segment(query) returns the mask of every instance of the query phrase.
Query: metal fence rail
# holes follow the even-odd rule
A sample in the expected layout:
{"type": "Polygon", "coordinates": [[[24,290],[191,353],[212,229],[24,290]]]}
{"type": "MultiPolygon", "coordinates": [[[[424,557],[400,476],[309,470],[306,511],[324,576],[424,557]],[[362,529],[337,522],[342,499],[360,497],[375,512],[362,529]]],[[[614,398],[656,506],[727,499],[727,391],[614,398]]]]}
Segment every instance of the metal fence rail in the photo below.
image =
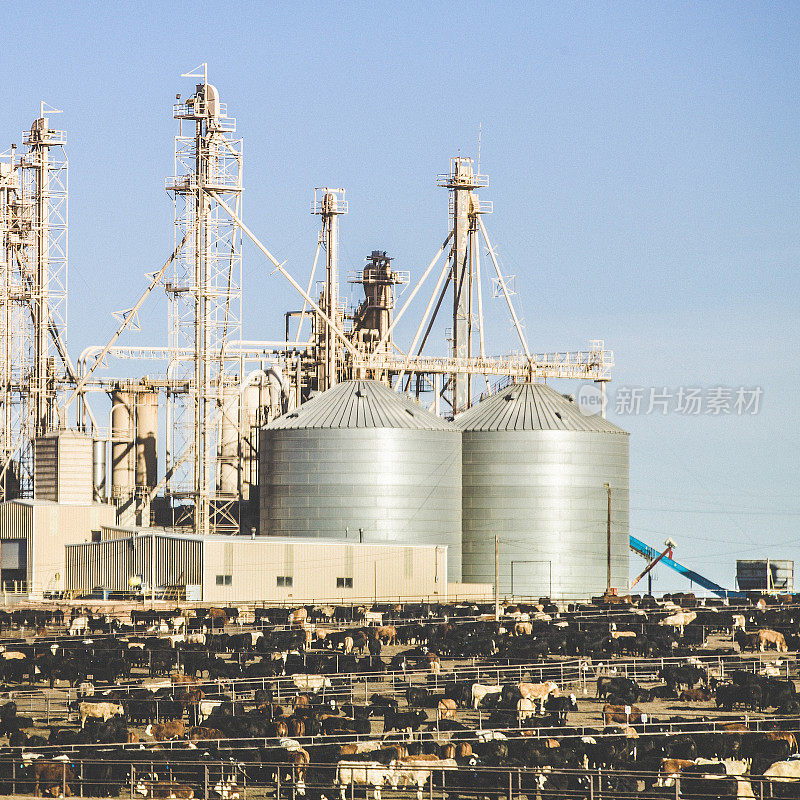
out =
{"type": "Polygon", "coordinates": [[[390,765],[376,765],[366,787],[361,774],[354,777],[346,765],[359,766],[356,762],[299,766],[284,762],[201,759],[178,759],[168,752],[165,757],[145,756],[136,760],[81,758],[68,761],[28,762],[0,759],[0,791],[12,795],[37,794],[88,797],[97,796],[140,797],[161,796],[188,797],[190,790],[195,798],[230,800],[265,797],[281,800],[300,800],[306,797],[353,800],[367,789],[367,796],[381,797],[380,790],[395,799],[442,800],[457,798],[503,800],[565,800],[570,797],[585,800],[663,800],[689,798],[704,800],[726,796],[751,797],[755,800],[796,795],[799,779],[786,783],[748,774],[725,776],[710,771],[670,776],[653,772],[612,769],[560,769],[545,767],[464,766],[456,767],[429,762],[418,766],[396,762],[390,765]]]}
{"type": "MultiPolygon", "coordinates": [[[[493,685],[520,682],[540,683],[549,680],[555,681],[561,689],[572,689],[580,695],[586,695],[589,686],[598,676],[617,675],[644,682],[657,680],[659,672],[668,667],[686,665],[687,658],[631,659],[616,659],[612,662],[594,664],[588,659],[575,658],[549,662],[532,662],[508,666],[496,666],[479,663],[457,664],[437,675],[427,670],[412,670],[381,673],[333,673],[322,676],[325,681],[316,694],[321,700],[333,698],[340,702],[366,704],[373,692],[404,700],[408,687],[424,687],[436,693],[450,682],[473,682],[493,685]]],[[[190,685],[212,694],[227,694],[233,702],[251,702],[257,690],[271,689],[276,703],[281,704],[306,691],[297,684],[293,676],[269,677],[200,679],[190,685]]],[[[80,699],[77,687],[55,690],[10,690],[7,697],[17,702],[20,712],[47,718],[47,722],[70,719],[70,705],[80,699]]],[[[760,654],[752,656],[732,654],[705,658],[701,655],[692,657],[692,663],[701,663],[713,676],[723,680],[735,669],[756,673],[775,661],[760,654]]],[[[166,677],[113,685],[113,692],[118,696],[126,696],[147,687],[173,689],[178,686],[186,686],[166,677]]],[[[780,655],[780,676],[787,679],[797,674],[797,652],[780,655]]]]}

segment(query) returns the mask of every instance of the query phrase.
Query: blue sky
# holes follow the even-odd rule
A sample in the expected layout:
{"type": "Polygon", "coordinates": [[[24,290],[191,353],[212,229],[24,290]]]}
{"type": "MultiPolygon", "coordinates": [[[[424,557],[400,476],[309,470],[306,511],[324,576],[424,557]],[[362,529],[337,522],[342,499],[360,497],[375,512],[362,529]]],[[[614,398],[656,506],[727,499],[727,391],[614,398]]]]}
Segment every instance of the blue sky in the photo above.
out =
{"type": "MultiPolygon", "coordinates": [[[[533,350],[578,349],[600,337],[616,352],[614,387],[762,387],[759,414],[689,417],[674,413],[610,416],[631,432],[631,530],[656,545],[668,534],[680,544],[675,557],[726,584],[732,584],[736,557],[800,558],[798,479],[800,372],[797,363],[800,158],[799,62],[800,7],[791,2],[315,3],[30,3],[6,7],[4,28],[13,33],[2,57],[0,149],[19,140],[43,100],[63,110],[56,123],[68,131],[70,166],[70,351],[105,341],[115,327],[110,312],[131,305],[144,285],[143,274],[161,264],[172,247],[172,207],[162,182],[172,171],[172,104],[176,92],[190,94],[193,82],[179,76],[203,60],[237,124],[245,149],[245,215],[249,224],[296,277],[308,276],[319,221],[307,213],[315,185],[345,186],[351,209],[341,229],[342,271],[359,266],[371,249],[388,249],[398,267],[418,276],[440,244],[447,227],[447,197],[434,183],[452,155],[476,155],[479,125],[482,130],[481,169],[489,174],[494,213],[486,222],[507,273],[516,275],[517,302],[533,350]]],[[[252,247],[244,248],[244,333],[247,338],[280,338],[284,311],[298,301],[252,247]]],[[[145,344],[165,342],[164,297],[157,297],[142,314],[143,330],[127,341],[145,344]]],[[[491,352],[516,347],[500,300],[487,302],[491,352]]],[[[657,589],[685,586],[662,575],[657,589]]]]}

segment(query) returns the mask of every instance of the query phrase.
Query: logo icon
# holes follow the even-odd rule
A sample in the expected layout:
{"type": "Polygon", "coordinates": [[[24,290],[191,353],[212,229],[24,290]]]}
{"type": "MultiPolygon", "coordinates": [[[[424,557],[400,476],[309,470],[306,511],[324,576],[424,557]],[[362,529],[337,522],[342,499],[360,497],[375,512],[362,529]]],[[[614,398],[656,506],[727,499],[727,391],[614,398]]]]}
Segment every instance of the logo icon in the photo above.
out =
{"type": "Polygon", "coordinates": [[[594,384],[584,384],[578,392],[576,400],[581,413],[587,416],[597,415],[602,412],[602,393],[600,388],[594,384]]]}

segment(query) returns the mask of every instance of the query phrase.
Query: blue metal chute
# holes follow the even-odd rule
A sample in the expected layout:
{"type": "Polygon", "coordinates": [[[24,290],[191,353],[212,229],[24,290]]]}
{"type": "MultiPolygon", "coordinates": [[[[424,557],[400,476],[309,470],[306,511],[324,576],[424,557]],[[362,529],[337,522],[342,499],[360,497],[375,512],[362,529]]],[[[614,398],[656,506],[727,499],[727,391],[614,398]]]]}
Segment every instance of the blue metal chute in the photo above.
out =
{"type": "MultiPolygon", "coordinates": [[[[707,578],[677,562],[671,558],[664,556],[659,563],[664,564],[687,579],[712,592],[721,597],[744,597],[745,593],[726,589],[707,578]]],[[[630,534],[629,539],[630,549],[649,561],[659,558],[660,552],[630,534]]]]}

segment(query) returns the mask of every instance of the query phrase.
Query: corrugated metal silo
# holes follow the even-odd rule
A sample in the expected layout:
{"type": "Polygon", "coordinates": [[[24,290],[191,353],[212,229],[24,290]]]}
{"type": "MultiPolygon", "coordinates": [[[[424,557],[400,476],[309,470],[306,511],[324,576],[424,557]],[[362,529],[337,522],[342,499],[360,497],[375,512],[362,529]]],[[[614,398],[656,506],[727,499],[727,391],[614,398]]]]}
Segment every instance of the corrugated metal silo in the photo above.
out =
{"type": "Polygon", "coordinates": [[[138,391],[135,395],[135,408],[136,412],[135,427],[136,434],[135,449],[135,485],[150,490],[158,484],[157,464],[158,436],[158,393],[154,391],[138,391]]]}
{"type": "Polygon", "coordinates": [[[545,384],[513,384],[456,417],[455,425],[463,431],[463,581],[470,583],[494,583],[494,536],[500,539],[500,590],[502,594],[578,598],[601,594],[607,587],[607,483],[611,488],[611,534],[612,586],[625,589],[628,578],[629,496],[628,433],[601,417],[584,415],[576,404],[545,384]]]}
{"type": "Polygon", "coordinates": [[[111,415],[111,497],[116,500],[129,498],[135,491],[135,416],[134,397],[131,392],[119,390],[111,391],[112,410],[111,415]]]}
{"type": "Polygon", "coordinates": [[[260,434],[260,533],[279,536],[316,536],[357,540],[362,529],[364,541],[446,545],[448,549],[448,580],[457,582],[461,576],[461,435],[455,427],[377,381],[346,381],[268,424],[260,434]]]}

